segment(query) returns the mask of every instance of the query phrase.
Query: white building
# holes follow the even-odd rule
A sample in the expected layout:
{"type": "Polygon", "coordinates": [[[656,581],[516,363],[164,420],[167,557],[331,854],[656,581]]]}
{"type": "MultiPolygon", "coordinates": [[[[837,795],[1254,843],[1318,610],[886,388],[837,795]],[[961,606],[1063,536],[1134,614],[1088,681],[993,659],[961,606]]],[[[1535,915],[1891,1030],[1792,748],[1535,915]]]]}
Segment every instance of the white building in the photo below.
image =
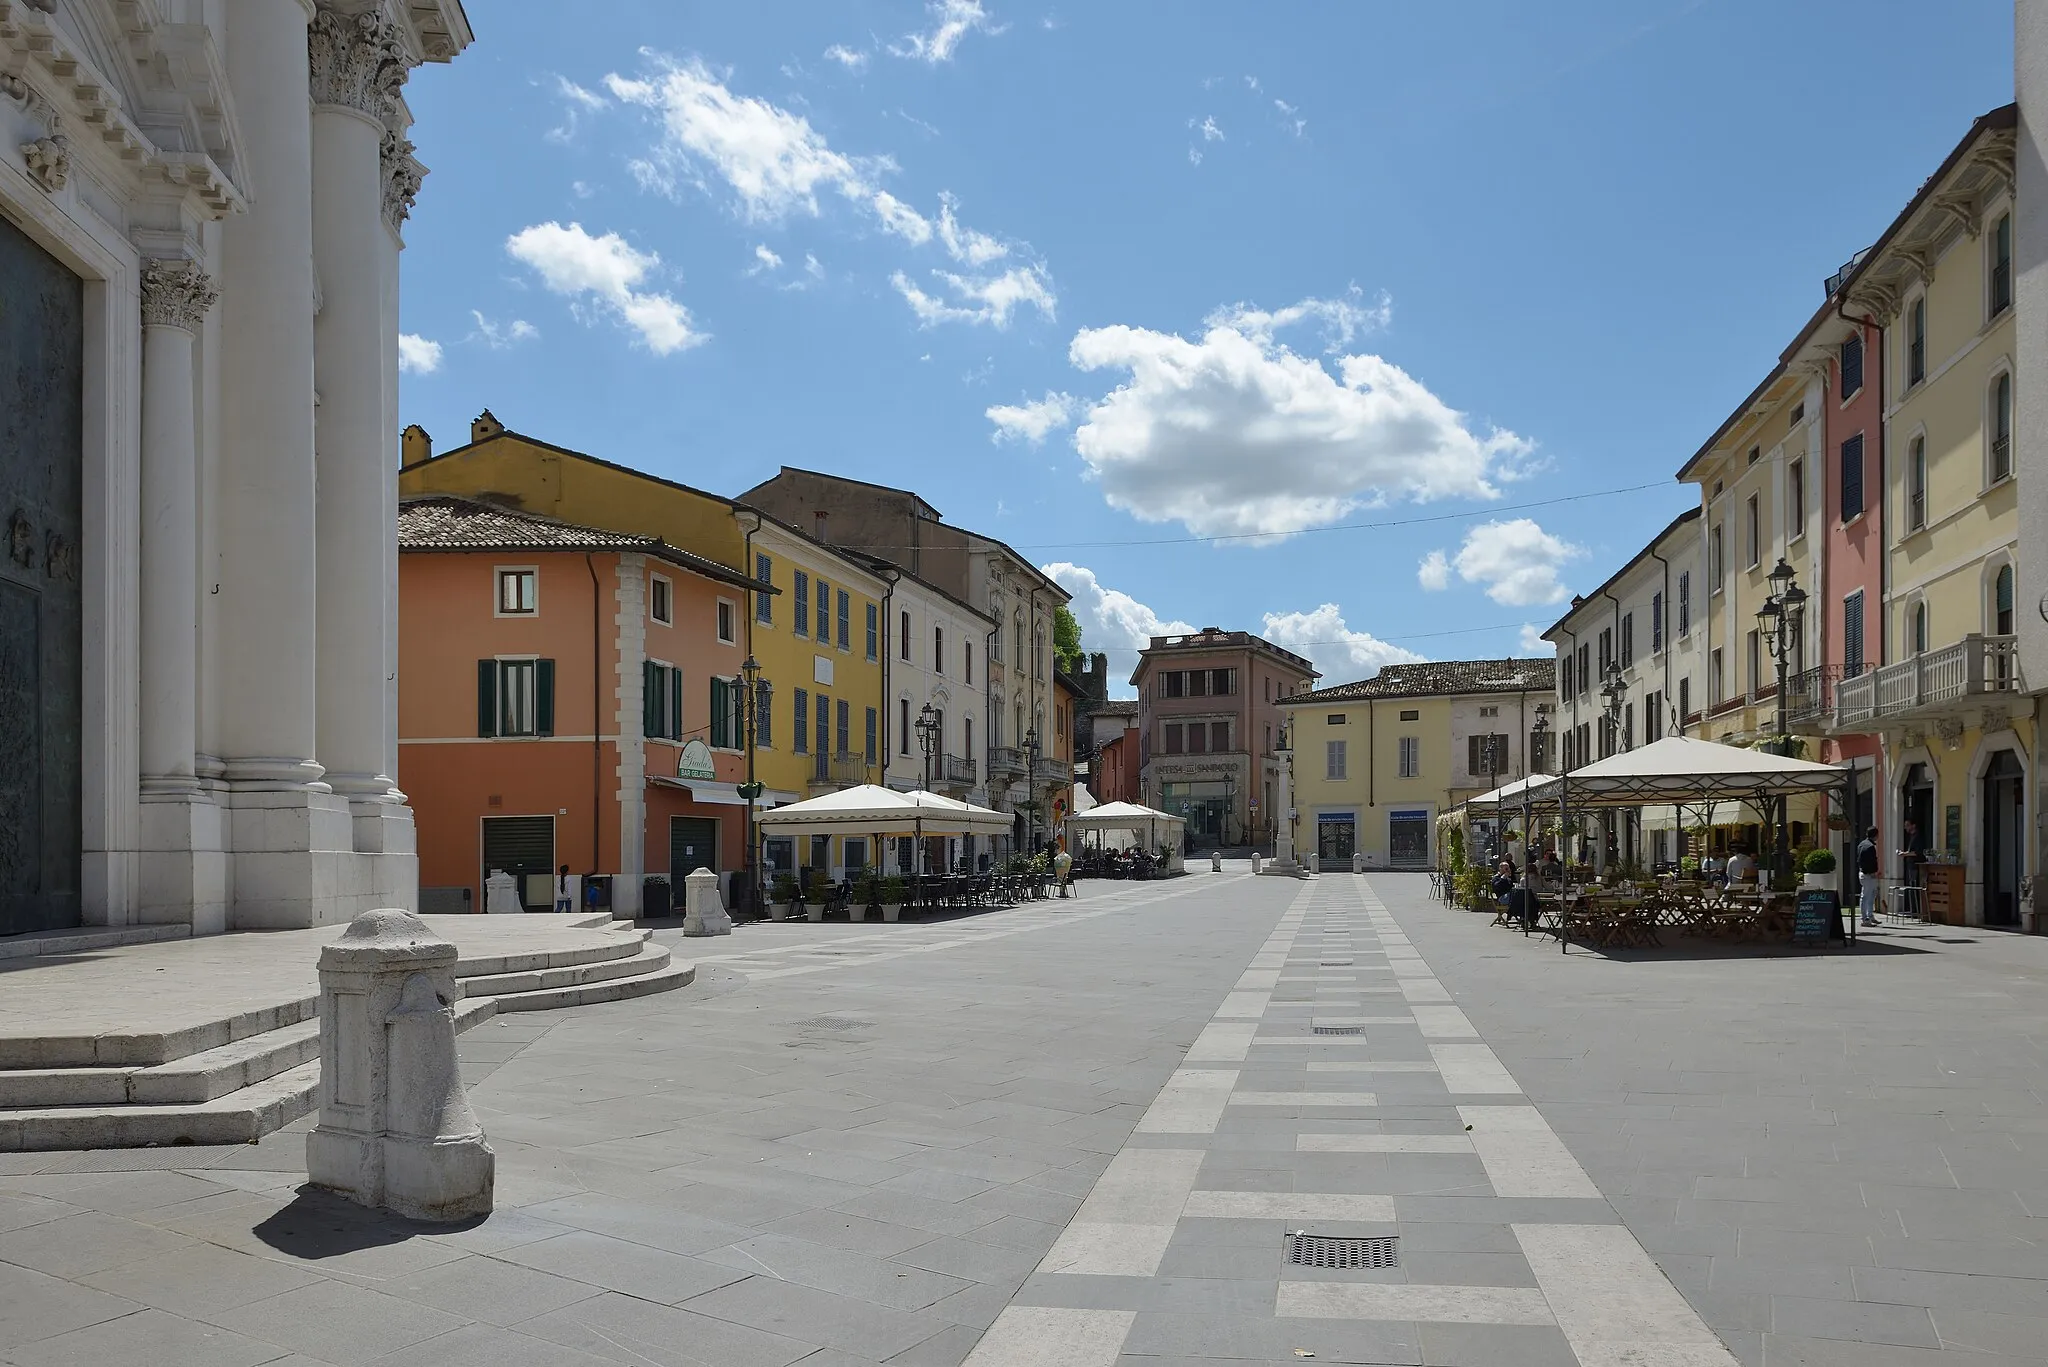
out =
{"type": "MultiPolygon", "coordinates": [[[[2019,109],[2013,197],[2022,207],[2048,202],[2048,6],[2015,0],[2015,95],[2019,109]]],[[[2048,595],[2039,588],[2048,584],[2048,500],[2037,496],[2019,500],[2019,591],[2014,613],[2022,679],[2048,681],[2048,595]]],[[[2037,326],[2017,329],[2014,363],[2017,394],[2013,431],[2014,473],[2022,488],[2039,488],[2048,481],[2048,404],[2027,398],[2048,393],[2048,340],[2037,326]]],[[[2048,317],[2048,213],[2034,212],[2015,215],[2014,265],[2016,314],[2024,319],[2048,317]]],[[[2036,694],[2031,709],[2034,719],[2032,868],[2048,870],[2048,866],[2048,694],[2036,694]]],[[[2031,911],[2048,914],[2048,879],[2036,875],[2031,881],[2031,911]]]]}
{"type": "Polygon", "coordinates": [[[414,66],[452,59],[472,38],[459,0],[319,4],[298,0],[0,0],[0,387],[0,512],[8,555],[0,559],[0,933],[79,924],[188,923],[197,931],[335,923],[371,906],[413,906],[417,881],[411,813],[395,786],[397,331],[400,231],[425,171],[413,158],[403,88],[414,66]]]}
{"type": "Polygon", "coordinates": [[[901,791],[925,788],[986,806],[987,647],[995,621],[944,591],[892,566],[877,571],[895,579],[889,591],[890,643],[885,666],[885,695],[889,698],[888,741],[884,783],[901,791]]]}

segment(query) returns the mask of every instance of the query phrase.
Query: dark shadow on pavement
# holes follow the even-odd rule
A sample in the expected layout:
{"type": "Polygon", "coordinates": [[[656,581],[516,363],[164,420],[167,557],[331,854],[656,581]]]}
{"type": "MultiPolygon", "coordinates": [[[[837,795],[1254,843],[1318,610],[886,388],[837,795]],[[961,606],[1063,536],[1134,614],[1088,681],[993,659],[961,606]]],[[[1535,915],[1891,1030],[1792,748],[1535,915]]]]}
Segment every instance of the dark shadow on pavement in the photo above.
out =
{"type": "Polygon", "coordinates": [[[257,1225],[252,1231],[266,1244],[291,1257],[314,1261],[370,1248],[390,1246],[422,1234],[443,1234],[473,1228],[484,1223],[488,1215],[448,1225],[413,1221],[388,1212],[370,1210],[324,1190],[303,1185],[294,1200],[257,1225]]]}

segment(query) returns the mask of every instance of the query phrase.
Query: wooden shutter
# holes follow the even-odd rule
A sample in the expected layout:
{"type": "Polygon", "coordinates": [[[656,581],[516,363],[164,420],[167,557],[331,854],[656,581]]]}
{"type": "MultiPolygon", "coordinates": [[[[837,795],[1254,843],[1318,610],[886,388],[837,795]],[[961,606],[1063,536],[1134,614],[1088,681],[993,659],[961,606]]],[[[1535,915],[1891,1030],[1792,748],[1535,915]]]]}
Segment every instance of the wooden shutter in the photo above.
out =
{"type": "Polygon", "coordinates": [[[670,739],[680,739],[684,736],[683,717],[683,676],[680,667],[673,667],[666,670],[669,696],[669,704],[666,729],[663,734],[670,739]]]}
{"type": "Polygon", "coordinates": [[[1846,522],[1859,515],[1864,509],[1863,483],[1864,445],[1862,434],[1847,438],[1840,446],[1841,494],[1840,520],[1846,522]]]}
{"type": "Polygon", "coordinates": [[[731,702],[733,685],[725,679],[714,677],[711,681],[711,705],[710,744],[717,748],[734,748],[736,744],[731,725],[731,702]]]}
{"type": "Polygon", "coordinates": [[[1845,672],[1850,678],[1860,675],[1865,669],[1864,594],[1860,591],[1849,595],[1844,600],[1844,616],[1843,643],[1845,672]]]}
{"type": "Polygon", "coordinates": [[[496,660],[487,659],[477,661],[477,733],[479,737],[495,737],[497,733],[497,698],[498,664],[496,660]]]}
{"type": "Polygon", "coordinates": [[[661,707],[663,700],[662,668],[650,661],[643,661],[643,736],[651,738],[662,734],[661,717],[661,707]]]}
{"type": "Polygon", "coordinates": [[[536,722],[535,735],[543,737],[552,736],[555,731],[555,662],[551,659],[536,660],[536,722]]]}

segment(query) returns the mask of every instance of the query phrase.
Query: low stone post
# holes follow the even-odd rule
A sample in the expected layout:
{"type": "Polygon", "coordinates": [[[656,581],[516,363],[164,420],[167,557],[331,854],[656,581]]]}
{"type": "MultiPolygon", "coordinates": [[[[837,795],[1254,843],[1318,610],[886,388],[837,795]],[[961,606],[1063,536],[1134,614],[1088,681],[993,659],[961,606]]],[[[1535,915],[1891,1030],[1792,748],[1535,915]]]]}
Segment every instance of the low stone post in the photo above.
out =
{"type": "Polygon", "coordinates": [[[711,936],[732,934],[733,923],[723,904],[716,873],[700,867],[685,877],[685,917],[683,929],[684,936],[711,936]]]}
{"type": "Polygon", "coordinates": [[[339,940],[323,947],[320,959],[320,1124],[308,1138],[309,1181],[361,1204],[422,1221],[455,1222],[488,1214],[492,1210],[495,1156],[465,1098],[456,1057],[453,1005],[462,995],[454,974],[458,952],[411,912],[387,908],[358,916],[339,940]]]}
{"type": "Polygon", "coordinates": [[[1355,852],[1352,858],[1352,873],[1357,874],[1362,874],[1366,871],[1365,856],[1362,852],[1355,852]]]}
{"type": "Polygon", "coordinates": [[[485,911],[489,914],[517,914],[523,912],[516,879],[510,873],[494,869],[486,878],[485,911]]]}
{"type": "Polygon", "coordinates": [[[1212,871],[1217,872],[1222,872],[1222,856],[1219,849],[1218,851],[1212,851],[1211,858],[1212,871]]]}
{"type": "Polygon", "coordinates": [[[1306,869],[1311,874],[1320,874],[1320,856],[1316,853],[1309,853],[1306,858],[1306,869]]]}
{"type": "Polygon", "coordinates": [[[1251,871],[1255,876],[1261,872],[1261,856],[1255,849],[1251,855],[1251,871]]]}

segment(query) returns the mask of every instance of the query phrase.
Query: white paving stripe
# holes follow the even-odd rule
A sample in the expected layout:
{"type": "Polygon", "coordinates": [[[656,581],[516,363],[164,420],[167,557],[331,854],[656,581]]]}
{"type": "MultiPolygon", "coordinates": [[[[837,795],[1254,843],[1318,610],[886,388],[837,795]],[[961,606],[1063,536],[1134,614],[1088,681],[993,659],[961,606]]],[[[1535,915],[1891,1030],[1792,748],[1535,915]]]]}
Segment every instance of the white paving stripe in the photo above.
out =
{"type": "Polygon", "coordinates": [[[1012,1305],[1002,1311],[964,1362],[963,1367],[1114,1367],[1136,1315],[1127,1311],[1044,1308],[1012,1305]]]}
{"type": "Polygon", "coordinates": [[[1175,1223],[1194,1184],[1205,1155],[1202,1150],[1124,1149],[1112,1159],[1075,1215],[1039,1265],[1040,1273],[1149,1277],[1155,1275],[1172,1236],[1175,1223]]]}
{"type": "Polygon", "coordinates": [[[1187,1052],[1186,1062],[1244,1062],[1258,1030],[1257,1022],[1233,1022],[1213,1021],[1206,1026],[1187,1052]]]}
{"type": "Polygon", "coordinates": [[[1444,1078],[1446,1089],[1453,1094],[1520,1094],[1522,1090],[1488,1045],[1482,1042],[1447,1042],[1428,1045],[1438,1067],[1444,1078]]]}
{"type": "Polygon", "coordinates": [[[1510,1325],[1552,1325],[1555,1321],[1542,1291],[1528,1288],[1283,1281],[1278,1284],[1275,1312],[1278,1317],[1510,1325]]]}
{"type": "Polygon", "coordinates": [[[1475,1149],[1470,1139],[1463,1135],[1396,1134],[1320,1134],[1305,1133],[1297,1135],[1297,1152],[1336,1153],[1471,1153],[1475,1149]]]}
{"type": "Polygon", "coordinates": [[[1375,1093],[1365,1092],[1247,1092],[1234,1092],[1229,1098],[1229,1104],[1244,1106],[1357,1107],[1376,1107],[1378,1103],[1375,1093]]]}
{"type": "Polygon", "coordinates": [[[1264,970],[1254,969],[1245,971],[1236,985],[1238,991],[1270,991],[1278,983],[1280,976],[1278,970],[1264,970]]]}
{"type": "Polygon", "coordinates": [[[1397,1219],[1395,1202],[1392,1196],[1337,1193],[1303,1193],[1240,1191],[1194,1191],[1188,1195],[1182,1218],[1253,1219],[1371,1223],[1394,1223],[1397,1219]]]}
{"type": "Polygon", "coordinates": [[[1449,992],[1433,977],[1424,979],[1409,977],[1399,980],[1399,989],[1408,1001],[1422,1003],[1446,1003],[1450,1001],[1449,992]]]}
{"type": "Polygon", "coordinates": [[[1556,1197],[1600,1199],[1601,1193],[1535,1107],[1525,1106],[1459,1106],[1460,1119],[1470,1128],[1470,1137],[1497,1195],[1503,1197],[1556,1197]]]}
{"type": "Polygon", "coordinates": [[[1408,1072],[1424,1073],[1439,1071],[1436,1062],[1408,1060],[1382,1060],[1359,1062],[1325,1061],[1306,1062],[1305,1071],[1312,1073],[1385,1073],[1408,1072]]]}
{"type": "Polygon", "coordinates": [[[1448,1005],[1416,1005],[1412,1008],[1416,1022],[1426,1039],[1456,1039],[1477,1038],[1477,1031],[1459,1007],[1448,1005]]]}
{"type": "Polygon", "coordinates": [[[1226,996],[1223,1004],[1215,1014],[1217,1018],[1256,1019],[1264,1015],[1270,1000],[1270,992],[1233,991],[1226,996]]]}
{"type": "Polygon", "coordinates": [[[1583,1367],[1732,1367],[1736,1360],[1671,1284],[1626,1226],[1517,1224],[1511,1227],[1561,1329],[1583,1367]]]}
{"type": "Polygon", "coordinates": [[[1138,1123],[1136,1132],[1176,1134],[1213,1133],[1222,1115],[1238,1075],[1235,1071],[1193,1069],[1182,1068],[1173,1074],[1138,1123]]]}

